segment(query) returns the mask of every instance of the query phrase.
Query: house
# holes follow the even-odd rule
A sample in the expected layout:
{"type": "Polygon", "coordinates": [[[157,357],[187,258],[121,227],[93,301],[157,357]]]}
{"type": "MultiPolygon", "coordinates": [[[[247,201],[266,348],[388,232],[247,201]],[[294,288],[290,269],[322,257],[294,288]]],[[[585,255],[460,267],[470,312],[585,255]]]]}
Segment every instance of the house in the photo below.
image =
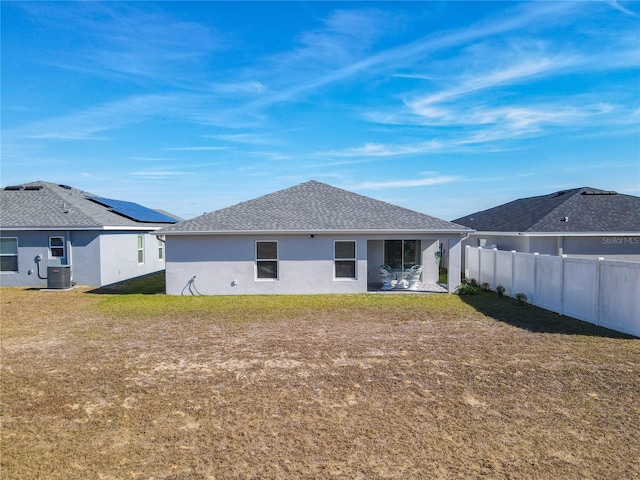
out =
{"type": "Polygon", "coordinates": [[[465,240],[464,245],[494,247],[503,250],[515,250],[519,252],[592,258],[603,257],[611,260],[640,261],[640,197],[587,187],[559,191],[545,195],[520,199],[456,219],[454,222],[477,230],[465,240]]]}
{"type": "Polygon", "coordinates": [[[164,244],[152,233],[165,225],[176,223],[180,219],[167,213],[149,209],[135,203],[106,198],[67,186],[41,181],[10,186],[0,189],[0,285],[61,288],[57,283],[52,287],[53,275],[67,286],[71,283],[99,287],[164,269],[164,244]]]}
{"type": "Polygon", "coordinates": [[[439,245],[443,243],[449,255],[449,291],[453,292],[460,283],[460,241],[472,230],[453,223],[315,181],[310,181],[295,186],[166,227],[154,233],[165,236],[167,248],[166,269],[166,292],[173,295],[190,294],[216,295],[257,294],[357,293],[367,291],[368,284],[380,282],[379,266],[385,264],[398,269],[423,264],[422,281],[435,283],[438,278],[439,245]]]}

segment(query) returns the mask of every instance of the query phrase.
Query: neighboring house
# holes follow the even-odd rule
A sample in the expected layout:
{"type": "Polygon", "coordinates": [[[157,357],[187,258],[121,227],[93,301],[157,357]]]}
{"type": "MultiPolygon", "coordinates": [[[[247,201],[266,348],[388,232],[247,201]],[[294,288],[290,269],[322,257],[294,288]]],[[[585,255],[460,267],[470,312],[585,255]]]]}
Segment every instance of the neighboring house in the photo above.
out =
{"type": "Polygon", "coordinates": [[[368,284],[380,282],[379,267],[384,264],[399,268],[423,264],[423,282],[437,282],[440,244],[444,244],[449,256],[449,291],[453,292],[460,283],[460,241],[472,230],[447,221],[343,190],[317,181],[311,181],[166,227],[155,234],[165,236],[167,248],[166,270],[167,294],[201,294],[205,295],[262,294],[354,293],[366,292],[368,284]]]}
{"type": "Polygon", "coordinates": [[[494,247],[500,250],[515,250],[519,252],[592,258],[603,257],[611,260],[640,261],[640,197],[586,187],[559,191],[546,195],[520,199],[454,220],[455,222],[476,230],[463,244],[474,246],[494,247]]]}
{"type": "Polygon", "coordinates": [[[181,220],[166,213],[145,208],[138,204],[105,198],[76,189],[69,186],[40,181],[5,187],[0,190],[0,286],[49,287],[48,267],[56,267],[54,272],[66,271],[72,283],[99,287],[164,269],[164,245],[152,232],[164,226],[181,220]]]}

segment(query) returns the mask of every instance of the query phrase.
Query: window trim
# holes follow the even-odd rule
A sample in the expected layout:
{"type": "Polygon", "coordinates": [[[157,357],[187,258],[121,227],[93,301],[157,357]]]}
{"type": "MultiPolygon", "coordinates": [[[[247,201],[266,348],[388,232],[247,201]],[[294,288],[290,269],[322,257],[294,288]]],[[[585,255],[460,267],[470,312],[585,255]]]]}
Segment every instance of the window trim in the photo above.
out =
{"type": "Polygon", "coordinates": [[[145,263],[144,247],[145,245],[144,239],[144,235],[137,235],[137,261],[138,265],[141,265],[145,263]]]}
{"type": "Polygon", "coordinates": [[[163,261],[164,259],[164,248],[165,250],[164,242],[162,239],[158,238],[158,259],[159,261],[163,261]]]}
{"type": "Polygon", "coordinates": [[[279,240],[255,240],[255,247],[254,251],[255,255],[254,270],[254,277],[255,281],[279,281],[280,277],[279,258],[279,240]],[[267,259],[268,258],[258,258],[258,243],[276,243],[276,257],[267,259]],[[260,262],[276,262],[276,273],[275,277],[259,277],[259,270],[258,266],[260,262]]]}
{"type": "Polygon", "coordinates": [[[58,235],[54,236],[49,236],[49,259],[60,258],[66,258],[66,252],[65,237],[63,236],[58,235]],[[52,239],[60,239],[62,244],[63,245],[52,245],[52,239]],[[53,252],[54,249],[59,249],[62,251],[62,255],[54,255],[53,252]]]}
{"type": "Polygon", "coordinates": [[[333,260],[334,265],[333,272],[334,281],[354,281],[358,279],[357,240],[347,239],[340,239],[334,240],[333,255],[334,259],[333,260]],[[336,244],[340,242],[341,243],[353,243],[354,247],[354,257],[350,258],[336,258],[336,244]],[[347,277],[337,276],[337,261],[344,262],[353,262],[354,268],[354,277],[347,277]]]}
{"type": "Polygon", "coordinates": [[[14,274],[19,273],[19,250],[18,237],[0,237],[0,239],[5,240],[15,240],[15,246],[16,254],[4,254],[0,252],[0,257],[16,257],[16,270],[0,270],[0,274],[14,274]]]}

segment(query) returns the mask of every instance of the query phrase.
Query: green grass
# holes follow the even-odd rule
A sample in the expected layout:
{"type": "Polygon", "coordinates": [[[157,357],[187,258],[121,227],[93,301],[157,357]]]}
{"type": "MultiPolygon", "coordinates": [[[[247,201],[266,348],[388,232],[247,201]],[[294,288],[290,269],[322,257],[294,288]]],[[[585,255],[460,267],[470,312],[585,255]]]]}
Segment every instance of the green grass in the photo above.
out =
{"type": "Polygon", "coordinates": [[[93,293],[106,294],[143,294],[145,295],[165,293],[165,272],[163,271],[162,271],[138,277],[102,287],[93,291],[93,293]]]}
{"type": "Polygon", "coordinates": [[[218,296],[202,296],[192,297],[157,295],[131,294],[110,296],[101,301],[98,306],[103,313],[111,315],[145,317],[172,314],[182,316],[209,316],[214,313],[216,318],[251,320],[258,319],[291,318],[338,311],[348,315],[358,311],[362,316],[372,311],[388,311],[391,318],[398,313],[420,315],[426,308],[434,313],[453,314],[473,313],[473,308],[461,301],[456,295],[381,295],[365,294],[343,295],[270,295],[218,296]]]}

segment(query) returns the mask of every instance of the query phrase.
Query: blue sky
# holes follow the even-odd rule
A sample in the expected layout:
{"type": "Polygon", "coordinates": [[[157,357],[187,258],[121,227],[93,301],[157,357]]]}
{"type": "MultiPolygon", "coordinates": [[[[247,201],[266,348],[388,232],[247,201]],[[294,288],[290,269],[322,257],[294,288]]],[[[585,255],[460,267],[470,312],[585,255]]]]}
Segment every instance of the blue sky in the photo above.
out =
{"type": "Polygon", "coordinates": [[[313,179],[449,220],[521,197],[540,195],[566,188],[587,186],[640,195],[640,2],[359,2],[1,2],[2,69],[1,182],[3,186],[37,180],[68,184],[103,196],[142,203],[189,218],[313,179]]]}

